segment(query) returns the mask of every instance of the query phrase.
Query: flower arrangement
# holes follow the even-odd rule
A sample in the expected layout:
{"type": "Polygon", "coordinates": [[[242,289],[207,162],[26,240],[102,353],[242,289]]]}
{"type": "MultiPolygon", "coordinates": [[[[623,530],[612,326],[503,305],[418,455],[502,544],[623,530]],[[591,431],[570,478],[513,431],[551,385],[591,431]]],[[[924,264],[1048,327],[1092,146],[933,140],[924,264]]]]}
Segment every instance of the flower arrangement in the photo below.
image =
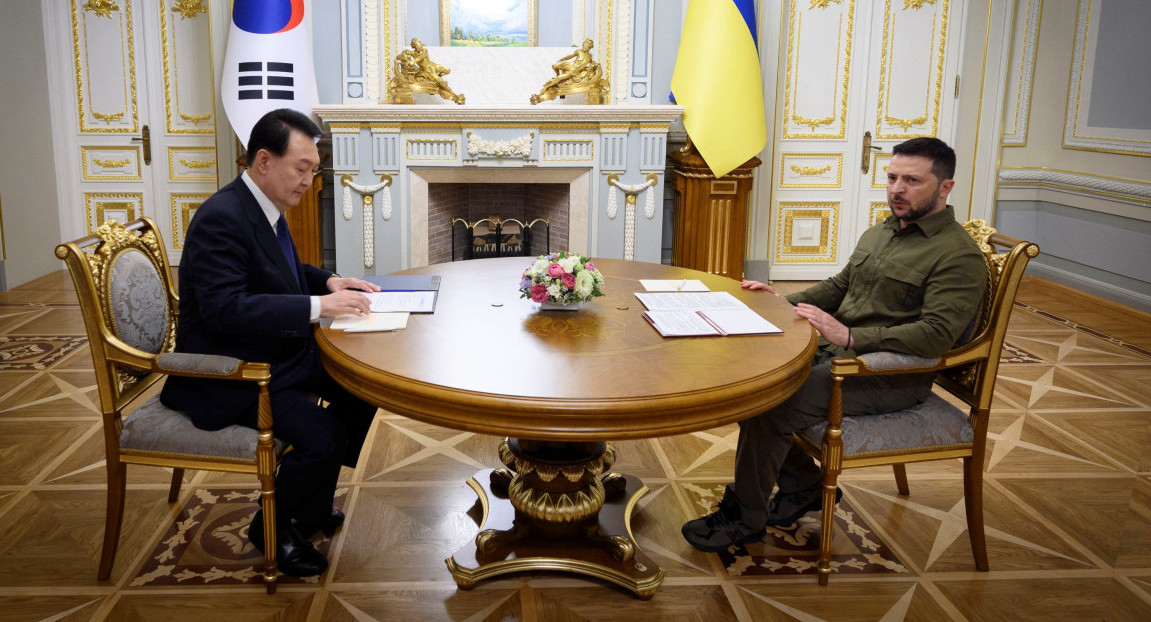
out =
{"type": "Polygon", "coordinates": [[[589,259],[581,255],[561,251],[561,252],[540,256],[524,271],[519,284],[522,298],[530,298],[533,302],[565,304],[589,301],[594,297],[603,296],[604,277],[589,259]]]}

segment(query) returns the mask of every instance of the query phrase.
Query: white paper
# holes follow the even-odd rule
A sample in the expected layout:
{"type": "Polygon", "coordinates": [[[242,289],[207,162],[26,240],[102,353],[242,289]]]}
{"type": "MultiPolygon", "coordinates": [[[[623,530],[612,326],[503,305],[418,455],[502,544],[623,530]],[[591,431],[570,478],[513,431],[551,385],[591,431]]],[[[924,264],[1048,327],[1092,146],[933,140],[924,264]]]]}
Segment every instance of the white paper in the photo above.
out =
{"type": "Polygon", "coordinates": [[[405,312],[395,313],[370,313],[365,316],[346,316],[335,318],[330,328],[347,332],[372,332],[397,330],[406,328],[409,313],[405,312]]]}
{"type": "Polygon", "coordinates": [[[725,309],[706,310],[702,313],[726,335],[751,334],[767,334],[782,333],[782,330],[771,323],[754,311],[750,309],[729,310],[725,309]]]}
{"type": "Polygon", "coordinates": [[[700,280],[666,280],[640,279],[640,283],[647,292],[707,292],[711,290],[700,280]]]}
{"type": "Polygon", "coordinates": [[[434,307],[436,291],[382,291],[366,293],[371,303],[371,311],[375,313],[398,312],[432,312],[434,307]]]}
{"type": "Polygon", "coordinates": [[[650,293],[638,292],[634,295],[643,303],[648,310],[662,311],[666,310],[695,311],[717,309],[749,309],[746,305],[727,292],[690,292],[668,293],[650,293]]]}
{"type": "Polygon", "coordinates": [[[646,311],[645,315],[661,335],[667,337],[707,335],[719,335],[720,333],[716,328],[701,317],[699,313],[688,311],[646,311]]]}

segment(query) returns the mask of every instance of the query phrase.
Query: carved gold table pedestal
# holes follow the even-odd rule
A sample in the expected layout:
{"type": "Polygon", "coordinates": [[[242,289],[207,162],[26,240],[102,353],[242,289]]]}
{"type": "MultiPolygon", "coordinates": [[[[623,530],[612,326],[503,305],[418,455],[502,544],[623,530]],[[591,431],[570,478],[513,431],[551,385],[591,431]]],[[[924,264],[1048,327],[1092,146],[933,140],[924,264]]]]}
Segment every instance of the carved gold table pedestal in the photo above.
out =
{"type": "Polygon", "coordinates": [[[608,472],[616,459],[610,443],[553,442],[505,439],[498,450],[506,469],[480,471],[467,482],[477,494],[483,510],[479,533],[473,543],[461,549],[445,561],[457,585],[466,590],[482,580],[507,573],[537,570],[565,571],[600,578],[624,587],[644,600],[652,597],[664,579],[665,571],[640,551],[630,531],[631,512],[647,489],[638,478],[608,472]]]}

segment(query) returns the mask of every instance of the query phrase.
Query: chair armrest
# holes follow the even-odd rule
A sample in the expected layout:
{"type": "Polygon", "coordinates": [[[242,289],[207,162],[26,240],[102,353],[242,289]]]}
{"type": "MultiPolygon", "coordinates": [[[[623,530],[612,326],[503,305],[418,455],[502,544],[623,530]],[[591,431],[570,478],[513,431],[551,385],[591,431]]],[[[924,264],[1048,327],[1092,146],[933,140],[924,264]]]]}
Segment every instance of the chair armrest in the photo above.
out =
{"type": "Polygon", "coordinates": [[[270,379],[270,366],[266,363],[250,363],[228,356],[187,353],[165,353],[156,357],[152,366],[152,371],[175,376],[260,381],[270,379]]]}

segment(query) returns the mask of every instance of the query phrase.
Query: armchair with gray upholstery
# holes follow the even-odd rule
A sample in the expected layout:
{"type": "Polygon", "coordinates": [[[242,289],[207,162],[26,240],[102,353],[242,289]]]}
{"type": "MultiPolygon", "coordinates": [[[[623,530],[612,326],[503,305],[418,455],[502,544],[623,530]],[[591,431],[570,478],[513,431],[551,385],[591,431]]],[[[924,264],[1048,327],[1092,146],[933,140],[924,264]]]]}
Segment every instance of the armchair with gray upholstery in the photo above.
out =
{"type": "Polygon", "coordinates": [[[963,225],[981,247],[988,261],[988,288],[973,327],[956,347],[939,358],[924,358],[887,352],[868,353],[852,359],[834,359],[831,370],[833,381],[827,420],[795,434],[796,443],[820,462],[824,474],[818,583],[826,586],[831,570],[831,548],[837,479],[843,469],[892,464],[899,494],[909,495],[905,463],[959,458],[963,460],[965,509],[970,540],[977,570],[989,570],[984,532],[982,501],[982,478],[988,422],[1001,351],[1016,293],[1027,263],[1040,252],[1036,244],[1001,235],[981,220],[973,220],[963,225]],[[935,393],[922,403],[910,409],[879,415],[843,416],[841,398],[842,382],[845,377],[937,371],[936,384],[969,407],[963,411],[935,393]],[[1008,252],[996,253],[992,245],[1010,248],[1008,252]]]}
{"type": "Polygon", "coordinates": [[[270,371],[267,363],[244,362],[234,358],[173,352],[179,300],[171,280],[165,247],[153,220],[145,218],[123,224],[110,220],[98,227],[93,235],[56,246],[55,255],[66,262],[79,299],[96,373],[106,452],[107,488],[106,525],[97,578],[105,581],[111,574],[123,515],[127,464],[169,467],[173,471],[168,503],[178,501],[185,468],[253,474],[258,477],[264,511],[265,557],[263,576],[268,594],[276,592],[274,472],[284,445],[273,438],[269,392],[270,371]],[[160,402],[157,382],[170,375],[250,381],[259,384],[258,430],[236,425],[212,432],[197,429],[183,413],[169,409],[160,402]]]}

